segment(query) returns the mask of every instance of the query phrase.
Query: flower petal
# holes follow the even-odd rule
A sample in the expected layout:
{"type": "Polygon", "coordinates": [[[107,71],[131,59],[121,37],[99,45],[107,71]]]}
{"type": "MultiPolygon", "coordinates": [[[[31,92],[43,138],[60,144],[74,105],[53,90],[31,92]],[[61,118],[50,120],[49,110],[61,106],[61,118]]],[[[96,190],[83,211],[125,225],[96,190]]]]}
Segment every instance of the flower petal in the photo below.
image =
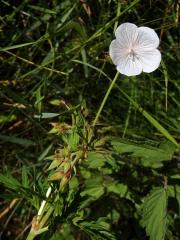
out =
{"type": "Polygon", "coordinates": [[[118,62],[117,69],[120,73],[125,75],[128,76],[133,76],[141,74],[142,70],[142,65],[140,61],[136,58],[132,59],[128,57],[124,58],[126,59],[122,59],[118,62]]]}
{"type": "Polygon", "coordinates": [[[113,40],[110,45],[109,49],[109,53],[112,60],[115,65],[118,65],[118,63],[123,57],[123,59],[126,58],[127,54],[127,50],[122,47],[118,40],[113,40]]]}
{"type": "Polygon", "coordinates": [[[139,49],[146,50],[151,50],[157,48],[159,45],[159,38],[155,31],[152,29],[148,27],[139,27],[137,31],[138,31],[138,35],[136,40],[136,44],[134,45],[139,46],[138,49],[139,51],[139,49]]]}
{"type": "Polygon", "coordinates": [[[138,33],[138,31],[137,33],[138,28],[135,24],[129,23],[124,23],[122,24],[116,29],[115,34],[116,37],[119,41],[121,45],[127,47],[127,48],[131,48],[133,43],[137,37],[138,33]]]}
{"type": "Polygon", "coordinates": [[[137,56],[138,56],[141,63],[142,64],[143,72],[147,72],[148,73],[152,72],[158,68],[160,64],[161,58],[161,54],[159,50],[155,49],[154,50],[148,51],[139,51],[137,56]]]}

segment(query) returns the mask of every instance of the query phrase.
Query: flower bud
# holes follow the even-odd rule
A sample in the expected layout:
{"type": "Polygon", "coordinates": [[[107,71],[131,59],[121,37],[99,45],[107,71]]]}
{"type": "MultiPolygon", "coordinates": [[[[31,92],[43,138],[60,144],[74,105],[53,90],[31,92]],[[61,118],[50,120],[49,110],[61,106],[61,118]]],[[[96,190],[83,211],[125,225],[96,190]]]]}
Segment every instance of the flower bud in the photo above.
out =
{"type": "Polygon", "coordinates": [[[64,176],[65,175],[63,170],[58,170],[55,172],[50,176],[49,176],[48,180],[50,181],[59,180],[63,178],[64,176]]]}
{"type": "Polygon", "coordinates": [[[60,189],[61,191],[69,180],[70,180],[71,176],[71,170],[69,170],[62,179],[60,185],[60,189]]]}

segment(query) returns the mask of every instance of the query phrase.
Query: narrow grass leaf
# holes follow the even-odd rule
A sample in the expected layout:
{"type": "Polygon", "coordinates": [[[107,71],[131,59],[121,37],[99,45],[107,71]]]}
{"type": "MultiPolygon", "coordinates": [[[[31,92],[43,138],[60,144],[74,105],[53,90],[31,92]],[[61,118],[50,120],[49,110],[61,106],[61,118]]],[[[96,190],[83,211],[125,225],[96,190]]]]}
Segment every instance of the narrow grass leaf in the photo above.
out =
{"type": "Polygon", "coordinates": [[[0,48],[0,51],[5,51],[19,48],[25,47],[31,45],[36,44],[36,42],[31,42],[27,43],[24,43],[15,45],[2,48],[0,48]]]}
{"type": "Polygon", "coordinates": [[[43,119],[52,118],[56,117],[60,115],[59,113],[52,113],[46,112],[48,113],[45,112],[40,114],[35,114],[34,117],[35,118],[43,119]]]}
{"type": "Polygon", "coordinates": [[[34,146],[36,145],[33,141],[26,139],[17,137],[4,135],[0,134],[0,140],[7,142],[8,142],[21,145],[28,147],[30,146],[34,146]]]}
{"type": "Polygon", "coordinates": [[[157,130],[162,133],[162,135],[172,142],[173,143],[178,147],[179,147],[179,145],[175,139],[161,124],[153,117],[146,111],[136,102],[130,97],[116,84],[117,89],[131,102],[132,102],[132,103],[142,114],[157,130]]]}
{"type": "Polygon", "coordinates": [[[49,9],[37,6],[33,5],[30,5],[29,3],[28,7],[34,10],[36,10],[40,12],[51,14],[56,14],[56,11],[54,10],[49,9]]]}

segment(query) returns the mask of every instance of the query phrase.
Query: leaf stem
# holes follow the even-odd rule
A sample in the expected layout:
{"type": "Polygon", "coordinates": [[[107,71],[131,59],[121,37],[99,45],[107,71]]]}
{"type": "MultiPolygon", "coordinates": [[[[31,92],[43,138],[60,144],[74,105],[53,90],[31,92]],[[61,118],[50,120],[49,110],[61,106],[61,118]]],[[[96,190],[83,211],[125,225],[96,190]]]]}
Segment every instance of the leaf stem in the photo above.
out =
{"type": "Polygon", "coordinates": [[[97,113],[94,121],[93,122],[92,126],[95,127],[96,124],[102,111],[104,106],[111,91],[116,82],[117,79],[119,75],[119,72],[117,72],[114,78],[111,82],[107,91],[101,104],[97,113]]]}

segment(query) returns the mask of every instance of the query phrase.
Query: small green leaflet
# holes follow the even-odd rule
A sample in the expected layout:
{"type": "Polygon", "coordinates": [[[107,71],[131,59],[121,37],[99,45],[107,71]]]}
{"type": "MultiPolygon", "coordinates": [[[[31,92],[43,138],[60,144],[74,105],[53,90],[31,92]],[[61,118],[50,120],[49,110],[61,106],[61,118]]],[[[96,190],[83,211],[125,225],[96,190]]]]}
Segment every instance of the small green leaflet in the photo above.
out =
{"type": "Polygon", "coordinates": [[[146,230],[147,235],[150,237],[150,240],[164,240],[166,231],[167,223],[167,194],[166,189],[158,187],[153,189],[147,197],[146,197],[142,207],[142,215],[141,224],[146,230]]]}

